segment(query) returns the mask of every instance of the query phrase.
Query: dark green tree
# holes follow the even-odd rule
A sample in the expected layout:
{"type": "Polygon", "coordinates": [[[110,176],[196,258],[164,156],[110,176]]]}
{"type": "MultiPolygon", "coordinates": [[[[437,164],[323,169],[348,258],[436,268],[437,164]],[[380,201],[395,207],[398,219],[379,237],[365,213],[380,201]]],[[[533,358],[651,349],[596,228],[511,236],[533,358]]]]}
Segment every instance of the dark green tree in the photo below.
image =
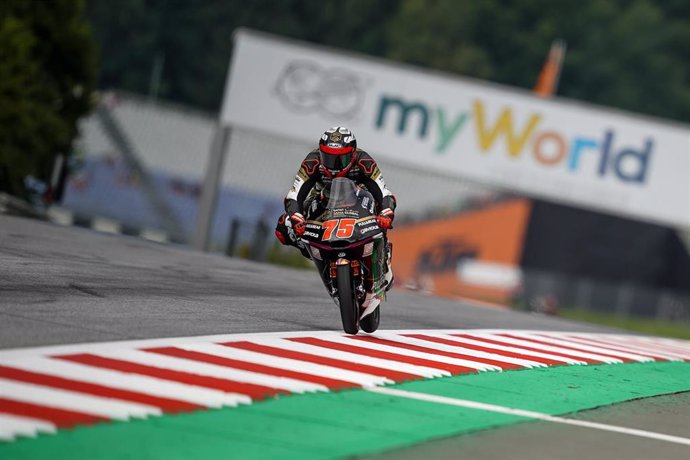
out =
{"type": "Polygon", "coordinates": [[[690,19],[690,6],[684,1],[654,2],[647,0],[598,0],[572,1],[526,0],[518,2],[507,0],[487,0],[479,2],[404,0],[398,14],[390,24],[388,56],[394,59],[529,89],[533,87],[552,39],[563,38],[569,45],[563,69],[559,95],[648,114],[690,122],[690,19]]]}
{"type": "Polygon", "coordinates": [[[212,110],[219,106],[232,45],[231,38],[236,27],[246,27],[320,44],[341,48],[528,89],[533,87],[551,43],[555,38],[563,38],[569,43],[558,95],[659,116],[690,122],[690,10],[687,0],[656,2],[649,0],[520,0],[377,0],[227,0],[221,1],[165,0],[88,0],[88,14],[93,23],[104,57],[99,81],[101,86],[148,93],[155,69],[163,67],[159,95],[164,98],[212,110]]]}
{"type": "Polygon", "coordinates": [[[70,155],[72,142],[77,134],[77,120],[89,111],[96,78],[96,64],[95,47],[89,23],[84,18],[82,0],[54,0],[50,1],[4,0],[0,5],[0,181],[0,186],[17,195],[24,195],[23,180],[28,174],[46,182],[51,174],[55,156],[59,154],[70,155]]]}
{"type": "Polygon", "coordinates": [[[252,0],[200,1],[190,0],[119,0],[116,4],[110,0],[88,0],[87,13],[94,26],[94,31],[103,56],[98,84],[103,88],[113,88],[145,94],[156,93],[155,76],[158,66],[163,67],[156,95],[166,99],[193,105],[209,110],[216,110],[220,105],[228,64],[232,50],[232,34],[240,26],[322,44],[383,56],[386,48],[385,22],[395,13],[400,3],[396,0],[382,0],[375,2],[367,0],[252,0]]]}

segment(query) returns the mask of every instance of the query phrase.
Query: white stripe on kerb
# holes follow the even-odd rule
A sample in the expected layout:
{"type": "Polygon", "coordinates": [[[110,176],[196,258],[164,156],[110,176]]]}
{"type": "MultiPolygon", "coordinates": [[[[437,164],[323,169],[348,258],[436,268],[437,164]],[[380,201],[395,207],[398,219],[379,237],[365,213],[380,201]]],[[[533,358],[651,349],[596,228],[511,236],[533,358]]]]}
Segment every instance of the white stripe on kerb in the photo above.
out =
{"type": "Polygon", "coordinates": [[[673,345],[681,347],[690,352],[690,341],[686,340],[669,338],[660,337],[656,337],[652,338],[648,337],[646,338],[651,339],[657,342],[662,343],[673,345]]]}
{"type": "Polygon", "coordinates": [[[178,347],[187,350],[205,353],[220,357],[224,357],[286,370],[295,371],[312,375],[340,380],[363,386],[371,386],[396,383],[388,378],[378,377],[363,373],[342,369],[335,367],[265,354],[236,348],[213,344],[192,344],[178,347]]]}
{"type": "Polygon", "coordinates": [[[161,415],[162,411],[156,407],[148,405],[122,401],[70,391],[58,389],[27,383],[18,383],[14,381],[0,378],[0,396],[17,401],[64,409],[107,418],[122,420],[127,420],[131,417],[137,417],[142,418],[153,415],[161,415]]]}
{"type": "Polygon", "coordinates": [[[334,337],[324,338],[325,341],[349,345],[379,351],[407,356],[414,358],[470,368],[480,371],[502,371],[500,367],[475,361],[450,357],[407,349],[363,340],[354,340],[347,337],[334,337]]]}
{"type": "Polygon", "coordinates": [[[507,356],[499,353],[492,353],[454,346],[400,335],[381,333],[373,336],[380,338],[403,343],[413,345],[440,351],[466,355],[475,357],[481,359],[485,359],[514,364],[528,368],[539,367],[548,367],[547,365],[539,362],[507,356]]]}
{"type": "Polygon", "coordinates": [[[240,382],[266,386],[298,393],[320,391],[327,391],[326,386],[286,378],[267,375],[196,361],[136,350],[119,350],[100,354],[102,356],[122,360],[143,365],[195,374],[240,382]]]}
{"type": "MultiPolygon", "coordinates": [[[[676,344],[680,346],[684,347],[690,350],[690,340],[672,338],[662,337],[653,337],[653,339],[654,340],[661,342],[673,344],[676,344]]],[[[639,337],[641,336],[637,336],[635,337],[639,337]]],[[[652,338],[652,337],[648,337],[648,338],[652,338]]]]}
{"type": "Polygon", "coordinates": [[[368,388],[367,391],[386,395],[435,403],[455,406],[534,419],[550,422],[596,429],[669,442],[690,446],[690,438],[685,438],[653,432],[598,423],[552,416],[547,414],[466,400],[452,398],[422,393],[382,387],[368,388]]]}
{"type": "Polygon", "coordinates": [[[600,336],[592,335],[591,339],[601,341],[611,345],[623,347],[642,354],[646,353],[650,353],[660,357],[665,357],[670,360],[683,360],[682,355],[675,354],[660,347],[650,347],[643,344],[638,344],[634,343],[628,339],[620,339],[620,340],[613,336],[600,336]]]}
{"type": "Polygon", "coordinates": [[[652,338],[642,337],[637,337],[634,339],[628,339],[636,343],[643,344],[643,343],[648,345],[653,346],[662,350],[667,350],[679,356],[681,356],[685,359],[690,359],[690,349],[683,346],[673,344],[659,341],[652,338]]]}
{"type": "Polygon", "coordinates": [[[194,385],[175,382],[137,374],[133,374],[74,363],[57,359],[43,358],[25,358],[3,363],[9,366],[32,372],[37,372],[88,383],[103,385],[109,387],[162,397],[213,408],[219,408],[223,406],[236,406],[241,403],[250,403],[251,399],[245,396],[231,395],[221,391],[194,385]]]}
{"type": "Polygon", "coordinates": [[[539,340],[557,346],[561,346],[575,348],[582,351],[591,352],[605,356],[609,356],[615,358],[623,358],[641,362],[645,362],[654,361],[653,358],[636,354],[620,352],[609,350],[599,347],[592,343],[588,344],[584,344],[571,342],[566,339],[554,338],[551,337],[533,334],[521,334],[520,336],[529,339],[539,340]]]}
{"type": "Polygon", "coordinates": [[[560,347],[534,343],[527,340],[518,339],[497,335],[493,335],[475,334],[479,337],[485,337],[489,339],[518,346],[537,348],[544,351],[558,353],[570,356],[594,360],[610,364],[622,363],[622,360],[597,354],[577,351],[560,347]]]}
{"type": "Polygon", "coordinates": [[[640,356],[647,357],[652,361],[656,361],[656,357],[661,358],[676,359],[671,357],[667,357],[661,353],[649,353],[649,349],[644,353],[642,353],[624,345],[618,345],[601,341],[597,341],[579,336],[565,336],[564,339],[575,343],[593,345],[616,352],[620,352],[636,354],[640,356]]]}
{"type": "Polygon", "coordinates": [[[47,433],[54,433],[57,431],[55,425],[47,421],[21,416],[0,413],[0,440],[9,441],[13,440],[17,435],[30,436],[35,436],[38,432],[47,433]]]}
{"type": "Polygon", "coordinates": [[[251,342],[266,345],[286,350],[290,350],[313,355],[320,357],[332,358],[357,364],[367,365],[395,371],[407,373],[427,378],[450,376],[450,372],[433,368],[408,364],[402,362],[360,355],[353,353],[310,345],[283,339],[258,339],[251,342]]]}
{"type": "Polygon", "coordinates": [[[484,341],[450,335],[439,335],[435,336],[430,334],[424,334],[433,337],[441,338],[449,341],[456,342],[460,345],[466,344],[488,348],[495,349],[499,351],[504,351],[512,353],[541,358],[572,365],[583,365],[587,363],[573,358],[568,358],[554,355],[544,352],[540,352],[529,350],[515,346],[491,344],[484,341]]]}

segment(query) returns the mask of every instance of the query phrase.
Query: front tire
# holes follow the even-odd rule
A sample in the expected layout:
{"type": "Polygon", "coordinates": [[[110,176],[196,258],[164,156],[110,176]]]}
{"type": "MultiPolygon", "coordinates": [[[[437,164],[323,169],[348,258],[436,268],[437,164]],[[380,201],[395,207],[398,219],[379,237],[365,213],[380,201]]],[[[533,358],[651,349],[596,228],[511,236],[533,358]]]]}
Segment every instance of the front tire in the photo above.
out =
{"type": "Polygon", "coordinates": [[[341,314],[341,318],[344,331],[349,334],[357,334],[359,329],[358,324],[358,307],[349,264],[337,265],[336,280],[336,285],[338,290],[339,306],[341,314]]]}

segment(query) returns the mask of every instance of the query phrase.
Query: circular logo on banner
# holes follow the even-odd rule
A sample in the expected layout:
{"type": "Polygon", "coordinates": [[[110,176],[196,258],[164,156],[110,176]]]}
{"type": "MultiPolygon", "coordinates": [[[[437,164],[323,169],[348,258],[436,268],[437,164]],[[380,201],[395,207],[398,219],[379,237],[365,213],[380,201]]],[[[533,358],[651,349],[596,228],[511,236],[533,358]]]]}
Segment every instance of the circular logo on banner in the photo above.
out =
{"type": "Polygon", "coordinates": [[[324,68],[314,61],[293,61],[287,65],[280,75],[276,84],[276,94],[286,108],[294,112],[305,114],[315,112],[319,112],[330,117],[335,117],[345,120],[353,117],[360,109],[363,99],[363,90],[362,79],[354,73],[338,68],[324,68]]]}

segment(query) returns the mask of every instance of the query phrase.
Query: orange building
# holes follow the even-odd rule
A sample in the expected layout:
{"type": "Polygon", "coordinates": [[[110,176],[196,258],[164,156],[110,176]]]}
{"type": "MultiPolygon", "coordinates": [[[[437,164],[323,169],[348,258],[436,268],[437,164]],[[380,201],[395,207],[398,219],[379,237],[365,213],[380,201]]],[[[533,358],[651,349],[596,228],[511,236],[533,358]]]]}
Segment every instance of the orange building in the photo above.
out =
{"type": "Polygon", "coordinates": [[[468,298],[506,304],[520,286],[519,265],[532,204],[527,199],[517,199],[498,203],[489,207],[437,220],[401,226],[390,232],[389,237],[394,246],[393,263],[397,286],[425,290],[440,296],[459,298],[468,298]]]}

